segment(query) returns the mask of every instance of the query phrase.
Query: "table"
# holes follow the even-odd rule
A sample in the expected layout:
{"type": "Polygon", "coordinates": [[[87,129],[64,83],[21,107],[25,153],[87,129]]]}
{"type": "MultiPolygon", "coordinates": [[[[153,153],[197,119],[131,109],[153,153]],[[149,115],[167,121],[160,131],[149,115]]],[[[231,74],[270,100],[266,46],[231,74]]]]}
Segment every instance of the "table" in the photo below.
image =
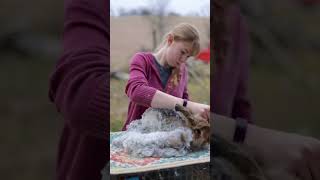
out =
{"type": "Polygon", "coordinates": [[[138,174],[141,173],[156,171],[169,169],[187,166],[194,165],[204,165],[209,167],[210,157],[210,152],[208,149],[190,153],[185,156],[181,157],[161,158],[138,158],[132,157],[127,154],[122,150],[112,146],[112,140],[122,135],[125,132],[110,132],[110,175],[138,174]]]}

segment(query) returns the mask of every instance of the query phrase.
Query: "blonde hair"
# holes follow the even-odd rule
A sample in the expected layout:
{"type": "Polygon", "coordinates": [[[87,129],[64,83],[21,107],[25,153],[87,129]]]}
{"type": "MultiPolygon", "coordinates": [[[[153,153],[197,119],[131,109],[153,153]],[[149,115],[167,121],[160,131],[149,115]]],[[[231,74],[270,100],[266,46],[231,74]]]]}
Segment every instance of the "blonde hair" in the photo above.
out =
{"type": "MultiPolygon", "coordinates": [[[[174,28],[166,34],[164,36],[162,41],[156,49],[155,51],[156,53],[161,50],[161,49],[167,45],[167,41],[170,34],[173,38],[173,41],[179,42],[180,41],[184,42],[188,42],[192,44],[192,48],[190,54],[190,56],[196,56],[200,51],[200,38],[198,29],[192,25],[187,23],[181,23],[177,25],[174,28]]],[[[180,75],[180,70],[179,68],[175,68],[172,72],[172,81],[174,86],[177,86],[181,78],[180,75]]]]}
{"type": "Polygon", "coordinates": [[[165,46],[166,46],[167,42],[168,36],[171,35],[173,36],[173,40],[179,42],[177,41],[190,42],[192,45],[192,49],[190,55],[192,56],[196,56],[200,51],[200,39],[199,32],[196,27],[193,26],[193,25],[186,23],[181,23],[177,25],[174,28],[166,34],[164,36],[162,41],[155,51],[157,52],[165,46]]]}

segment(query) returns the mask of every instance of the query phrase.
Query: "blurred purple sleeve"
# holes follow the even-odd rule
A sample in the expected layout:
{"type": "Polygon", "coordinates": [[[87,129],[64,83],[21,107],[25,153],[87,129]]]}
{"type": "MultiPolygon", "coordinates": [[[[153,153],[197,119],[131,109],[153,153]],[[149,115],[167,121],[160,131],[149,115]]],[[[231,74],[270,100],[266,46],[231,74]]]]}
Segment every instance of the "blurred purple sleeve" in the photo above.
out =
{"type": "Polygon", "coordinates": [[[240,117],[246,119],[250,122],[252,123],[252,114],[251,103],[249,98],[248,89],[249,83],[248,85],[249,79],[250,56],[249,41],[249,37],[248,26],[245,20],[242,16],[240,16],[239,23],[239,47],[238,45],[239,50],[239,54],[238,58],[239,64],[239,69],[240,69],[238,77],[239,79],[236,88],[236,93],[234,98],[232,114],[232,117],[240,117]]]}

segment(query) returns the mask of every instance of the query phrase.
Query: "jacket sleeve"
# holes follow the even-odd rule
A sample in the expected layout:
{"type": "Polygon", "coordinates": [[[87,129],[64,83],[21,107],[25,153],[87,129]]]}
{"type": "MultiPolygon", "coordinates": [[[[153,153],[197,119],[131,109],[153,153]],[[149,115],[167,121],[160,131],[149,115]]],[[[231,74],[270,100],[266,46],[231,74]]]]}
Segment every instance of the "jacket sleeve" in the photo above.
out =
{"type": "Polygon", "coordinates": [[[149,85],[147,77],[147,63],[142,54],[137,53],[132,59],[130,65],[129,71],[130,71],[129,79],[126,86],[125,92],[130,99],[132,101],[136,103],[144,106],[149,107],[151,106],[151,102],[157,90],[157,89],[150,86],[149,85]]]}
{"type": "Polygon", "coordinates": [[[238,45],[241,56],[239,54],[238,58],[241,58],[237,61],[241,62],[239,67],[240,69],[238,82],[237,86],[236,93],[233,104],[232,117],[237,118],[235,117],[240,117],[245,119],[249,121],[248,122],[252,123],[251,114],[252,114],[251,103],[249,99],[248,89],[249,73],[250,62],[249,41],[249,34],[247,25],[244,21],[243,17],[239,15],[239,33],[240,33],[238,42],[242,42],[238,45]]]}
{"type": "Polygon", "coordinates": [[[85,134],[107,139],[109,124],[107,121],[108,114],[109,94],[109,42],[109,15],[108,11],[109,5],[109,1],[95,0],[65,0],[65,7],[64,28],[63,37],[63,49],[61,58],[58,61],[50,79],[49,98],[56,106],[58,110],[63,116],[69,126],[85,134]]]}

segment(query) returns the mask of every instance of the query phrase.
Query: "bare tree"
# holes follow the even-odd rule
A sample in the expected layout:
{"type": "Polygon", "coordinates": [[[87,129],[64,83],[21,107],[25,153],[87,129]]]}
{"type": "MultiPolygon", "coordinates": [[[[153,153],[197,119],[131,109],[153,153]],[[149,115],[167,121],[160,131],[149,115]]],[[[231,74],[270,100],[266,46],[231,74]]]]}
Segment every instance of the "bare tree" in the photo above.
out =
{"type": "Polygon", "coordinates": [[[168,14],[167,9],[170,2],[170,0],[153,0],[151,1],[150,2],[150,11],[151,13],[149,15],[145,16],[149,22],[151,27],[153,40],[153,49],[155,49],[157,45],[163,36],[165,32],[165,17],[168,14]]]}
{"type": "MultiPolygon", "coordinates": [[[[206,4],[201,7],[201,10],[199,14],[201,16],[210,17],[210,3],[206,4]]],[[[206,35],[206,39],[207,37],[210,41],[210,21],[204,21],[203,26],[206,28],[204,28],[206,32],[205,31],[206,35]]]]}

